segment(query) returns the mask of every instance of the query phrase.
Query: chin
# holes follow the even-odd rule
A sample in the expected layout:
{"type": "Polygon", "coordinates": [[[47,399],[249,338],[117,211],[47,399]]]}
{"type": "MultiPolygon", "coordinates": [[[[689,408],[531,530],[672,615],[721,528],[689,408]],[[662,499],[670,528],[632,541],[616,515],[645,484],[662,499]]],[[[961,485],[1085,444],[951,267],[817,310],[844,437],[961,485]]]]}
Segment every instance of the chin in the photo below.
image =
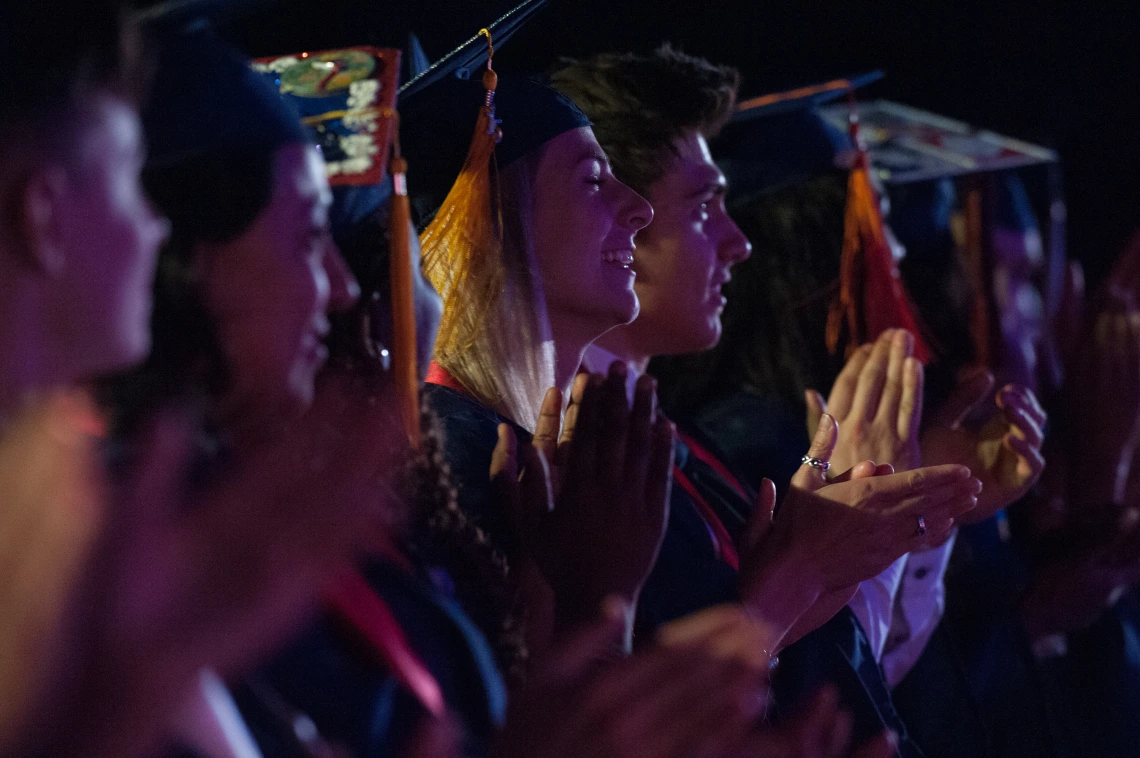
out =
{"type": "Polygon", "coordinates": [[[638,317],[640,310],[640,303],[636,295],[633,290],[629,290],[626,295],[614,304],[613,313],[617,325],[625,325],[631,323],[638,317]]]}

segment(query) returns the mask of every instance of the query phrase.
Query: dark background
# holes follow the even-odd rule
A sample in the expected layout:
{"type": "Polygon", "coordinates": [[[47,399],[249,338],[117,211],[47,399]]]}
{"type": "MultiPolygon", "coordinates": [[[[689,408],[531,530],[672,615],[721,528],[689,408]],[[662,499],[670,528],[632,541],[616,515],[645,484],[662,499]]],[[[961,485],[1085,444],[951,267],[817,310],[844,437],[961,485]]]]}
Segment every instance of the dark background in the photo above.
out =
{"type": "MultiPolygon", "coordinates": [[[[879,68],[888,77],[860,94],[896,100],[1060,150],[1065,170],[1070,252],[1083,260],[1095,281],[1140,219],[1140,142],[1136,136],[1140,97],[1140,7],[1137,3],[1003,0],[953,2],[913,0],[799,2],[752,0],[652,3],[635,0],[553,0],[495,56],[500,70],[542,70],[559,55],[582,56],[606,50],[648,50],[666,40],[691,53],[736,66],[744,73],[744,97],[879,68]]],[[[281,54],[353,44],[404,46],[408,30],[416,30],[430,58],[438,58],[515,4],[510,0],[478,1],[284,0],[232,25],[230,34],[253,55],[281,54]]]]}

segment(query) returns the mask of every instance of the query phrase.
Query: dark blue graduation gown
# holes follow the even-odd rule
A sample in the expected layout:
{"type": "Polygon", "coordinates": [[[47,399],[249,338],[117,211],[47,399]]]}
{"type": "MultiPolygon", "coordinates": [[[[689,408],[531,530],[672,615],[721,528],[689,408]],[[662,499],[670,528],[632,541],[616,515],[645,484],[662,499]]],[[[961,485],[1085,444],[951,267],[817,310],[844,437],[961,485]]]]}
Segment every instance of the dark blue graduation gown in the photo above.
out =
{"type": "MultiPolygon", "coordinates": [[[[296,739],[288,732],[289,727],[254,694],[254,687],[268,687],[291,708],[311,719],[324,739],[350,747],[353,755],[363,758],[398,755],[411,732],[426,713],[419,701],[390,675],[375,653],[338,619],[324,614],[292,645],[235,690],[235,698],[265,756],[298,756],[296,739]]],[[[411,646],[438,681],[449,710],[460,718],[466,732],[465,755],[481,756],[505,714],[506,693],[488,644],[456,604],[428,580],[384,561],[376,561],[364,573],[371,587],[383,598],[404,631],[411,646]]]]}
{"type": "MultiPolygon", "coordinates": [[[[904,756],[921,756],[921,752],[906,738],[906,730],[894,710],[880,669],[854,615],[845,608],[835,619],[785,650],[774,686],[777,701],[791,707],[802,701],[824,682],[834,682],[840,689],[843,703],[855,716],[857,738],[871,738],[887,726],[901,735],[900,753],[904,756]]],[[[707,522],[682,487],[673,486],[670,517],[660,556],[640,596],[636,629],[647,634],[663,623],[714,605],[739,600],[736,571],[717,557],[707,522]]],[[[488,472],[497,437],[497,424],[510,421],[454,389],[428,384],[425,390],[426,400],[439,419],[452,476],[458,488],[460,506],[480,524],[500,546],[511,539],[503,517],[491,500],[488,472]]],[[[735,539],[752,507],[722,477],[678,444],[677,463],[710,504],[735,539]]]]}

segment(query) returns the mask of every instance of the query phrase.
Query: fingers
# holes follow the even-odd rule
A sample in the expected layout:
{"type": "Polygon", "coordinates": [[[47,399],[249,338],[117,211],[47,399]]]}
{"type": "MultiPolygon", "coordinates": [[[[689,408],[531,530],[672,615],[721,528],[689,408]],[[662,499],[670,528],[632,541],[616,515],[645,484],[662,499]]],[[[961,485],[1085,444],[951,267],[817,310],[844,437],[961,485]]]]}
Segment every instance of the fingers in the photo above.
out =
{"type": "MultiPolygon", "coordinates": [[[[824,461],[829,461],[834,450],[838,439],[838,425],[830,414],[824,414],[821,418],[817,432],[806,456],[824,461]]],[[[792,484],[800,488],[812,491],[819,489],[827,484],[824,472],[804,463],[793,477],[792,484]]]]}
{"type": "Polygon", "coordinates": [[[535,447],[541,450],[548,460],[554,460],[560,434],[562,407],[562,394],[560,389],[556,387],[550,387],[545,394],[540,408],[532,443],[535,447]]]}
{"type": "Polygon", "coordinates": [[[656,414],[656,381],[651,377],[644,374],[638,378],[634,392],[633,407],[629,417],[627,441],[624,453],[624,479],[639,491],[645,483],[652,451],[650,446],[656,414]]]}
{"type": "MultiPolygon", "coordinates": [[[[908,331],[900,329],[893,332],[890,343],[885,384],[874,415],[892,428],[897,426],[896,422],[899,416],[906,379],[906,368],[913,349],[913,337],[908,331]]],[[[909,431],[909,415],[907,428],[909,431]]]]}
{"type": "Polygon", "coordinates": [[[1012,434],[1006,434],[1002,440],[1003,447],[1018,457],[1017,473],[1019,480],[1026,482],[1025,487],[1031,486],[1044,470],[1045,460],[1039,446],[1034,444],[1028,440],[1020,438],[1012,434]]]}
{"type": "Polygon", "coordinates": [[[772,523],[777,496],[775,484],[769,478],[764,478],[761,483],[754,510],[747,523],[741,539],[742,553],[749,554],[756,549],[771,530],[772,523]]]}
{"type": "Polygon", "coordinates": [[[553,461],[556,466],[561,466],[565,464],[571,442],[575,432],[582,402],[591,378],[591,374],[583,372],[577,375],[571,389],[570,401],[566,410],[562,424],[562,432],[559,439],[558,452],[553,461]]]}
{"type": "Polygon", "coordinates": [[[595,473],[605,396],[605,381],[599,373],[589,376],[580,401],[572,442],[567,446],[566,457],[567,469],[565,483],[572,485],[583,477],[593,477],[595,473]]]}
{"type": "Polygon", "coordinates": [[[516,525],[523,534],[532,534],[527,528],[532,522],[531,514],[524,512],[519,494],[518,465],[518,444],[513,430],[509,424],[502,423],[497,426],[498,441],[492,455],[490,470],[491,486],[497,500],[514,516],[516,525]]]}
{"type": "MultiPolygon", "coordinates": [[[[833,484],[851,481],[857,479],[868,478],[877,475],[879,468],[873,461],[864,461],[857,464],[849,470],[838,475],[830,479],[828,483],[833,484]]],[[[890,472],[887,473],[893,473],[893,466],[890,472]]]]}
{"type": "Polygon", "coordinates": [[[645,494],[643,515],[644,533],[648,536],[656,535],[658,547],[663,539],[668,520],[676,433],[674,425],[663,416],[659,416],[654,424],[647,470],[643,482],[643,487],[645,494]]]}
{"type": "Polygon", "coordinates": [[[553,510],[553,500],[550,470],[545,457],[541,450],[529,445],[523,445],[523,457],[525,465],[521,479],[515,489],[513,502],[507,500],[507,506],[514,509],[516,526],[525,540],[530,540],[532,545],[545,517],[553,510]]]}
{"type": "Polygon", "coordinates": [[[931,423],[939,427],[958,428],[969,413],[988,398],[994,384],[994,376],[983,368],[976,368],[961,379],[950,396],[932,416],[931,423]]]}
{"type": "Polygon", "coordinates": [[[1043,441],[1043,426],[1047,417],[1031,390],[1015,385],[1006,385],[998,395],[997,402],[1007,422],[1018,432],[1018,436],[1022,437],[1035,447],[1040,447],[1043,441]]]}
{"type": "Polygon", "coordinates": [[[901,440],[915,440],[919,438],[923,407],[924,377],[924,368],[919,360],[909,356],[905,361],[903,369],[903,383],[897,416],[897,434],[901,440]]]}
{"type": "Polygon", "coordinates": [[[880,403],[886,380],[893,340],[897,330],[888,330],[881,335],[875,343],[869,359],[860,373],[850,413],[849,415],[869,420],[874,418],[880,403]]]}
{"type": "Polygon", "coordinates": [[[623,469],[626,463],[626,443],[630,419],[626,388],[628,369],[624,362],[615,361],[611,366],[602,388],[601,403],[601,412],[597,431],[599,436],[597,461],[607,476],[607,481],[616,484],[621,481],[623,469]]]}
{"type": "Polygon", "coordinates": [[[814,437],[817,430],[820,418],[823,413],[827,412],[827,405],[822,396],[818,391],[811,389],[805,390],[806,416],[806,423],[809,437],[814,437]]]}
{"type": "MultiPolygon", "coordinates": [[[[860,375],[872,352],[874,345],[869,344],[859,347],[847,362],[836,380],[829,397],[826,409],[837,419],[845,419],[850,413],[860,375]]],[[[814,437],[814,426],[811,431],[814,437]]]]}
{"type": "Polygon", "coordinates": [[[513,430],[509,424],[500,423],[497,428],[498,440],[492,455],[490,467],[490,476],[492,480],[504,478],[511,481],[517,480],[518,472],[517,440],[513,430]]]}

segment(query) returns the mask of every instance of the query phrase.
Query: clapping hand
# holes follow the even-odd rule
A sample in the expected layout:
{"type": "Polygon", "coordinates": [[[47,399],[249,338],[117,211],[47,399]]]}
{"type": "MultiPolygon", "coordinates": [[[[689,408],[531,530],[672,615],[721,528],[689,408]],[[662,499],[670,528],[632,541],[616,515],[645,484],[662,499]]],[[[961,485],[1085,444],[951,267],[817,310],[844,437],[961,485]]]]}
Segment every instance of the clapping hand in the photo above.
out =
{"type": "Polygon", "coordinates": [[[761,503],[750,522],[741,568],[741,597],[745,603],[786,630],[791,628],[810,606],[822,600],[825,606],[837,610],[849,599],[858,583],[876,575],[904,554],[939,542],[952,529],[956,519],[974,507],[981,485],[964,466],[951,465],[923,468],[896,474],[867,461],[829,481],[815,461],[828,461],[839,437],[836,422],[826,413],[821,420],[806,461],[792,480],[792,487],[773,519],[769,505],[776,499],[770,485],[761,488],[761,503]]]}
{"type": "Polygon", "coordinates": [[[763,652],[764,635],[743,610],[735,606],[714,607],[664,626],[652,647],[616,662],[606,656],[622,633],[623,620],[630,612],[615,596],[607,600],[603,617],[582,628],[564,642],[533,672],[525,689],[513,698],[506,726],[493,754],[499,758],[623,758],[634,755],[681,758],[697,755],[718,758],[745,754],[742,750],[767,706],[769,659],[763,652]]]}
{"type": "Polygon", "coordinates": [[[817,391],[809,390],[806,394],[809,434],[814,435],[823,412],[829,413],[839,425],[838,441],[830,462],[836,471],[848,471],[861,461],[873,461],[879,464],[890,464],[899,473],[919,466],[919,427],[921,422],[924,373],[921,363],[912,357],[913,336],[905,330],[886,330],[873,345],[864,345],[850,358],[837,379],[826,403],[817,391]]]}
{"type": "Polygon", "coordinates": [[[656,411],[655,381],[645,376],[638,378],[632,410],[626,398],[624,364],[615,363],[607,377],[581,375],[575,383],[571,406],[561,434],[556,427],[561,400],[556,389],[548,392],[534,445],[519,444],[509,426],[502,425],[491,472],[499,495],[513,510],[522,542],[553,590],[559,617],[574,620],[591,616],[603,598],[616,594],[632,606],[653,565],[664,536],[670,490],[674,432],[671,423],[656,411]]]}
{"type": "Polygon", "coordinates": [[[1041,451],[1046,414],[1032,391],[1018,385],[1008,385],[992,397],[994,377],[988,372],[980,369],[961,381],[951,396],[926,424],[921,440],[921,457],[928,465],[957,463],[969,467],[984,486],[978,500],[978,508],[959,519],[964,523],[974,523],[984,520],[1024,496],[1041,475],[1045,464],[1041,451]],[[993,417],[980,426],[968,424],[966,418],[994,396],[993,417]]]}

